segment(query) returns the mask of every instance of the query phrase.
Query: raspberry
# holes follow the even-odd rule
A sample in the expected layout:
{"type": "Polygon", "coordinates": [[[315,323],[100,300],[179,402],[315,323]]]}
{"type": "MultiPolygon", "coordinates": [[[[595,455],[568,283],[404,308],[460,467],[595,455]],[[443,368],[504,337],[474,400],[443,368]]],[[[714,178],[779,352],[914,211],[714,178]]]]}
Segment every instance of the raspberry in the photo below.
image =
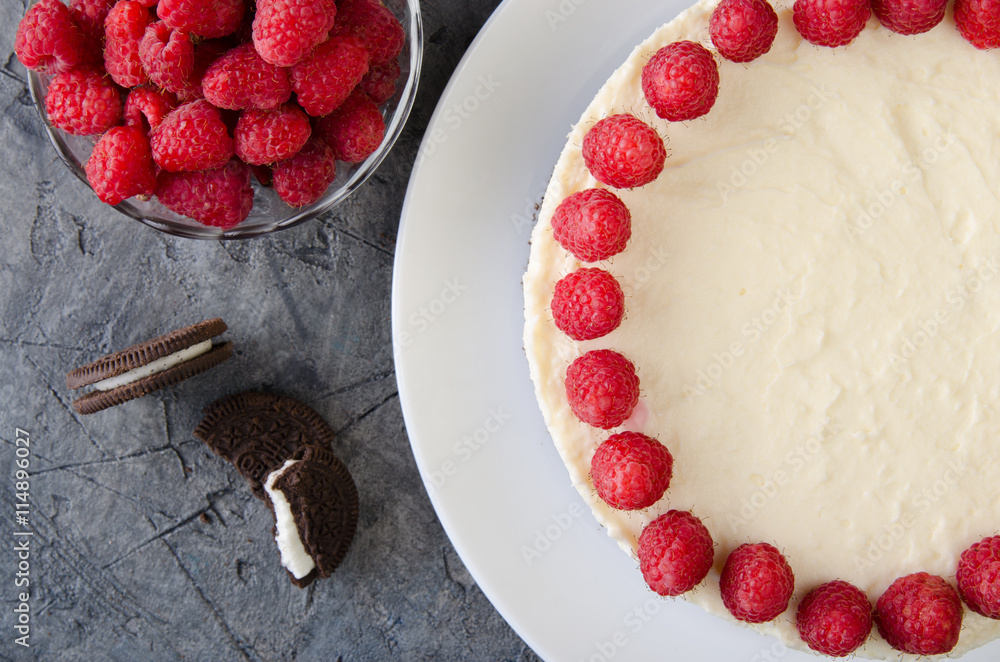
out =
{"type": "Polygon", "coordinates": [[[401,24],[391,11],[377,0],[340,0],[338,7],[338,16],[333,28],[333,35],[351,35],[357,37],[369,52],[371,63],[380,64],[395,61],[402,50],[405,40],[405,34],[401,24]]]}
{"type": "Polygon", "coordinates": [[[231,45],[224,40],[208,40],[194,46],[194,64],[192,73],[182,89],[177,92],[178,98],[183,101],[191,101],[205,97],[202,82],[207,69],[223,54],[230,49],[231,45]]]}
{"type": "Polygon", "coordinates": [[[311,204],[320,199],[336,176],[335,163],[335,156],[332,149],[320,139],[312,138],[295,156],[277,163],[273,169],[273,188],[286,203],[294,208],[311,204]]]}
{"type": "Polygon", "coordinates": [[[836,47],[848,44],[856,38],[864,28],[871,15],[869,0],[795,0],[793,7],[793,21],[800,34],[810,43],[821,46],[836,47]]]}
{"type": "Polygon", "coordinates": [[[248,216],[253,204],[253,190],[250,184],[250,167],[236,159],[232,159],[220,168],[191,172],[161,172],[158,179],[156,195],[162,204],[179,214],[189,217],[206,225],[228,229],[238,224],[248,216]]]}
{"type": "Polygon", "coordinates": [[[292,67],[290,77],[292,88],[298,96],[298,102],[307,113],[314,116],[328,115],[343,102],[368,71],[368,52],[357,38],[347,36],[333,37],[316,47],[314,51],[300,63],[292,67]]]}
{"type": "Polygon", "coordinates": [[[58,0],[42,0],[27,10],[20,22],[15,35],[14,48],[18,60],[28,69],[45,73],[55,73],[66,71],[82,62],[84,58],[83,35],[74,22],[69,8],[58,0]]]}
{"type": "Polygon", "coordinates": [[[641,78],[642,90],[647,101],[659,117],[671,121],[686,121],[700,117],[708,113],[714,104],[718,95],[719,83],[718,67],[710,51],[699,44],[689,41],[678,41],[670,44],[658,50],[643,67],[641,78]]]}
{"type": "Polygon", "coordinates": [[[197,100],[178,107],[169,113],[150,135],[153,157],[158,166],[170,172],[193,171],[218,168],[224,165],[234,153],[233,142],[222,119],[221,112],[205,100],[197,100]]]}
{"type": "Polygon", "coordinates": [[[778,30],[778,17],[771,5],[765,0],[722,0],[713,11],[710,20],[710,34],[712,42],[723,57],[731,61],[740,63],[752,61],[770,50],[778,30]]]}
{"type": "Polygon", "coordinates": [[[304,59],[314,48],[325,40],[334,24],[337,8],[334,0],[258,0],[252,28],[252,37],[255,48],[264,60],[277,66],[290,67],[304,59]]]}
{"type": "Polygon", "coordinates": [[[724,605],[737,620],[752,623],[761,623],[772,620],[786,610],[794,588],[794,578],[793,573],[783,555],[772,545],[765,543],[747,543],[736,548],[728,557],[720,577],[720,590],[724,605]]]}
{"type": "Polygon", "coordinates": [[[275,108],[288,101],[291,95],[291,88],[286,70],[264,61],[254,49],[252,44],[246,43],[229,50],[216,59],[206,70],[202,79],[202,87],[205,98],[218,108],[235,109],[254,108],[262,110],[275,108]]]}
{"type": "Polygon", "coordinates": [[[52,124],[69,133],[77,135],[92,135],[102,133],[118,123],[122,117],[122,108],[121,93],[117,87],[97,70],[89,67],[79,67],[56,75],[51,81],[45,101],[47,117],[52,124]]]}
{"type": "Polygon", "coordinates": [[[303,147],[312,133],[311,123],[307,115],[299,108],[293,104],[287,104],[277,109],[271,110],[247,110],[242,112],[234,131],[235,154],[247,163],[253,165],[271,164],[291,157],[303,147]]]}
{"type": "Polygon", "coordinates": [[[896,579],[879,598],[876,605],[876,622],[880,633],[890,646],[906,653],[921,655],[934,655],[947,653],[953,649],[958,640],[962,622],[963,606],[958,592],[942,578],[922,572],[896,579]]]}
{"type": "Polygon", "coordinates": [[[925,33],[943,21],[946,12],[947,0],[872,0],[872,9],[882,25],[895,32],[905,35],[911,35],[925,33]]]}
{"type": "Polygon", "coordinates": [[[985,50],[1000,47],[1000,0],[956,0],[954,6],[954,18],[958,29],[962,36],[978,49],[985,50]]]}
{"type": "Polygon", "coordinates": [[[551,309],[556,327],[576,341],[592,340],[608,334],[620,325],[625,312],[623,291],[614,276],[604,270],[595,268],[582,268],[564,277],[556,283],[551,304],[551,309]]]}
{"type": "Polygon", "coordinates": [[[177,92],[184,89],[193,71],[194,63],[194,46],[188,34],[170,27],[162,20],[149,24],[139,45],[139,58],[150,81],[170,92],[177,92]]]}
{"type": "Polygon", "coordinates": [[[956,580],[959,592],[965,602],[974,612],[992,619],[1000,619],[1000,536],[995,536],[981,540],[964,551],[959,561],[956,580]]]}
{"type": "Polygon", "coordinates": [[[555,211],[551,220],[554,237],[560,245],[584,262],[594,262],[610,258],[624,250],[631,235],[631,216],[628,209],[618,196],[607,190],[594,188],[574,193],[562,201],[555,211]]]}
{"type": "Polygon", "coordinates": [[[172,93],[160,91],[148,86],[140,86],[130,90],[126,99],[123,113],[126,126],[140,127],[146,133],[158,126],[166,115],[177,106],[176,99],[172,93]]]}
{"type": "Polygon", "coordinates": [[[671,510],[655,519],[643,528],[639,538],[637,553],[642,574],[648,586],[657,594],[670,597],[679,595],[692,589],[704,580],[712,566],[714,554],[714,543],[707,529],[701,521],[689,512],[671,510]]]}
{"type": "Polygon", "coordinates": [[[399,64],[395,59],[386,63],[370,65],[369,71],[362,79],[358,86],[377,104],[381,104],[389,100],[395,93],[397,82],[401,76],[401,69],[399,64]]]}
{"type": "Polygon", "coordinates": [[[606,349],[591,350],[573,361],[567,371],[565,385],[570,409],[584,422],[601,429],[609,429],[619,426],[630,416],[638,401],[639,393],[639,383],[634,364],[618,352],[606,349]]]}
{"type": "Polygon", "coordinates": [[[385,123],[380,111],[374,102],[361,89],[357,89],[332,113],[319,119],[318,128],[325,140],[333,149],[337,159],[349,163],[359,163],[367,158],[380,146],[385,134],[385,123]]]}
{"type": "Polygon", "coordinates": [[[83,61],[93,66],[103,67],[104,29],[104,24],[111,7],[115,4],[115,0],[70,0],[69,7],[72,18],[81,34],[82,39],[83,61]]]}
{"type": "Polygon", "coordinates": [[[864,644],[872,629],[872,608],[866,594],[858,588],[849,583],[837,580],[822,585],[814,589],[801,601],[797,610],[796,625],[802,640],[813,650],[832,657],[845,657],[864,644]]]}
{"type": "Polygon", "coordinates": [[[149,10],[134,0],[120,0],[110,11],[105,22],[105,36],[104,57],[105,69],[115,82],[124,87],[130,87],[146,84],[148,80],[139,55],[139,47],[147,27],[153,21],[149,10]]]}
{"type": "Polygon", "coordinates": [[[231,34],[240,26],[245,10],[244,0],[159,0],[156,9],[158,17],[172,28],[208,39],[222,37],[231,34]]]}
{"type": "Polygon", "coordinates": [[[85,165],[85,171],[88,181],[100,200],[110,205],[116,205],[128,198],[139,195],[148,196],[153,195],[156,185],[156,174],[148,139],[142,128],[127,126],[116,126],[107,131],[95,145],[85,165]]]}
{"type": "Polygon", "coordinates": [[[630,114],[617,114],[600,120],[587,133],[584,139],[582,150],[584,160],[591,173],[597,180],[616,188],[633,188],[649,183],[658,177],[663,168],[666,156],[666,150],[662,140],[653,128],[630,114]]]}
{"type": "Polygon", "coordinates": [[[668,449],[657,440],[637,432],[623,432],[611,436],[598,447],[591,461],[591,476],[595,489],[602,500],[613,508],[621,510],[640,510],[651,506],[661,499],[669,485],[672,474],[673,459],[668,449]]]}

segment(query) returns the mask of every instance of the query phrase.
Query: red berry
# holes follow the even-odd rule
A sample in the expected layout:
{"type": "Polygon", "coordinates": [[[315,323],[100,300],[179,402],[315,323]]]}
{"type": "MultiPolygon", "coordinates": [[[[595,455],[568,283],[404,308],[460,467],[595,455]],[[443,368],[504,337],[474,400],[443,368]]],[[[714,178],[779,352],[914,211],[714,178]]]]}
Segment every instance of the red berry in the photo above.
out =
{"type": "Polygon", "coordinates": [[[170,92],[177,92],[184,89],[193,71],[194,63],[194,46],[189,35],[182,31],[171,28],[163,20],[149,24],[139,45],[139,58],[150,81],[170,92]]]}
{"type": "Polygon", "coordinates": [[[556,327],[576,341],[592,340],[608,334],[619,326],[624,316],[625,311],[623,291],[614,276],[604,270],[595,268],[582,268],[564,277],[556,283],[551,304],[551,309],[556,327]]]}
{"type": "Polygon", "coordinates": [[[770,50],[778,30],[778,17],[771,5],[765,0],[721,0],[710,17],[710,35],[713,43],[723,57],[731,61],[740,63],[752,61],[770,50]]]}
{"type": "Polygon", "coordinates": [[[161,172],[158,179],[156,195],[160,202],[173,211],[210,226],[228,229],[238,224],[248,216],[253,204],[253,190],[250,184],[250,167],[234,158],[220,168],[190,172],[161,172]]]}
{"type": "Polygon", "coordinates": [[[943,21],[948,4],[947,0],[872,0],[872,11],[886,28],[903,35],[911,35],[925,33],[943,21]]]}
{"type": "Polygon", "coordinates": [[[171,27],[206,39],[226,36],[233,33],[240,26],[245,10],[244,0],[160,0],[156,5],[157,16],[171,27]]]}
{"type": "Polygon", "coordinates": [[[645,185],[658,177],[663,168],[666,157],[666,150],[663,141],[653,128],[631,114],[617,114],[600,120],[589,130],[584,138],[582,152],[585,163],[593,176],[603,183],[616,188],[631,188],[645,185]]]}
{"type": "Polygon", "coordinates": [[[606,349],[591,350],[574,360],[567,370],[565,385],[569,404],[573,412],[584,422],[601,429],[609,429],[619,426],[630,416],[638,401],[639,393],[639,383],[634,364],[618,352],[606,349]]]}
{"type": "Polygon", "coordinates": [[[341,0],[338,4],[338,14],[333,31],[333,35],[351,35],[359,39],[369,52],[371,62],[378,64],[395,61],[402,50],[405,40],[405,34],[402,26],[391,10],[377,0],[341,0]]]}
{"type": "Polygon", "coordinates": [[[962,553],[958,566],[956,579],[959,592],[965,602],[974,612],[992,619],[1000,619],[1000,536],[992,536],[984,539],[976,543],[962,553]]]}
{"type": "Polygon", "coordinates": [[[84,61],[96,66],[103,66],[104,26],[107,15],[116,0],[70,0],[69,6],[71,15],[83,38],[84,61]]]}
{"type": "Polygon", "coordinates": [[[689,512],[671,510],[657,518],[644,527],[639,537],[637,553],[642,574],[649,588],[661,596],[677,596],[692,589],[704,580],[712,566],[714,554],[714,543],[707,529],[701,521],[689,512]]]}
{"type": "Polygon", "coordinates": [[[795,0],[793,7],[793,21],[800,34],[809,42],[819,46],[836,47],[849,44],[863,31],[871,15],[869,0],[795,0]]]}
{"type": "Polygon", "coordinates": [[[397,82],[401,76],[401,69],[399,64],[395,59],[386,63],[378,64],[371,64],[368,72],[359,84],[360,88],[377,104],[381,104],[387,101],[395,94],[397,82]]]}
{"type": "Polygon", "coordinates": [[[591,461],[591,476],[595,489],[602,500],[613,508],[621,510],[640,510],[651,506],[661,499],[669,485],[672,474],[673,459],[668,449],[657,440],[637,432],[623,432],[611,436],[598,447],[591,461]]]}
{"type": "Polygon", "coordinates": [[[333,149],[338,160],[350,163],[358,163],[368,158],[380,145],[385,135],[385,125],[384,120],[376,104],[361,89],[357,89],[332,113],[319,119],[317,125],[318,129],[325,140],[333,149]]]}
{"type": "Polygon", "coordinates": [[[1000,47],[1000,0],[956,0],[954,6],[954,18],[958,29],[962,36],[977,48],[983,50],[1000,47]]]}
{"type": "Polygon", "coordinates": [[[574,193],[562,201],[555,211],[551,221],[554,237],[560,245],[584,262],[593,262],[610,258],[624,250],[631,235],[631,214],[620,198],[610,191],[596,188],[574,193]]]}
{"type": "Polygon", "coordinates": [[[312,132],[310,120],[302,110],[293,104],[286,104],[280,108],[272,110],[247,110],[242,112],[234,131],[235,152],[237,156],[247,163],[253,165],[269,164],[289,158],[298,152],[306,143],[312,132]]]}
{"type": "Polygon", "coordinates": [[[204,97],[217,107],[234,110],[252,108],[263,110],[275,108],[289,100],[292,92],[288,77],[287,70],[264,61],[249,42],[229,50],[214,60],[206,70],[201,81],[204,97]]]}
{"type": "Polygon", "coordinates": [[[120,122],[122,116],[121,92],[111,81],[97,70],[89,67],[80,67],[57,74],[51,81],[45,101],[47,117],[53,125],[69,133],[77,135],[91,135],[103,133],[120,122]]]}
{"type": "Polygon", "coordinates": [[[178,99],[182,101],[192,101],[197,99],[204,98],[203,81],[204,76],[209,67],[220,57],[229,50],[231,45],[225,40],[206,40],[194,46],[194,64],[192,73],[183,88],[177,92],[178,99]]]}
{"type": "Polygon", "coordinates": [[[258,0],[252,28],[252,37],[255,48],[265,61],[281,67],[290,67],[301,61],[319,44],[325,40],[334,24],[338,8],[333,0],[258,0]]]}
{"type": "Polygon", "coordinates": [[[301,62],[291,69],[290,77],[292,89],[296,92],[299,103],[306,112],[313,116],[321,116],[329,114],[342,104],[368,71],[368,52],[357,38],[346,36],[339,36],[331,38],[318,46],[301,62]]]}
{"type": "Polygon", "coordinates": [[[85,171],[88,181],[100,200],[110,205],[116,205],[128,198],[139,195],[149,196],[153,194],[156,186],[156,174],[148,139],[144,131],[139,127],[117,126],[107,131],[95,145],[85,165],[85,171]]]}
{"type": "Polygon", "coordinates": [[[958,592],[942,578],[921,571],[898,579],[878,599],[876,607],[876,622],[880,633],[890,646],[903,652],[919,655],[935,655],[950,652],[957,643],[962,624],[963,606],[958,592]]]}
{"type": "Polygon", "coordinates": [[[152,149],[155,162],[163,169],[171,172],[204,170],[218,168],[226,164],[234,153],[234,146],[219,110],[204,99],[185,104],[170,112],[150,135],[152,149]]]}
{"type": "Polygon", "coordinates": [[[121,0],[110,10],[105,22],[104,64],[107,72],[115,82],[124,87],[131,87],[148,83],[148,78],[139,56],[140,43],[152,18],[148,9],[134,0],[121,0]]]}
{"type": "Polygon", "coordinates": [[[131,88],[126,98],[124,110],[125,125],[139,127],[146,133],[157,127],[168,113],[176,107],[176,99],[173,94],[146,86],[131,88]]]}
{"type": "Polygon", "coordinates": [[[15,54],[22,65],[31,70],[48,73],[55,73],[66,71],[82,62],[85,54],[83,36],[73,19],[69,8],[59,0],[42,0],[28,9],[18,25],[14,43],[15,54]]]}
{"type": "Polygon", "coordinates": [[[718,96],[719,82],[718,67],[710,51],[700,44],[689,41],[678,41],[659,49],[643,67],[641,78],[642,89],[646,100],[660,118],[670,121],[687,121],[703,116],[710,111],[718,96]]]}
{"type": "Polygon", "coordinates": [[[797,610],[796,625],[801,638],[813,650],[832,657],[844,657],[855,651],[867,640],[873,626],[872,607],[865,593],[848,582],[837,580],[822,585],[814,589],[803,598],[797,610]]]}
{"type": "Polygon", "coordinates": [[[334,151],[323,141],[313,136],[297,154],[286,160],[277,163],[273,169],[273,188],[285,203],[293,207],[299,207],[311,204],[320,199],[336,176],[334,151]]]}
{"type": "Polygon", "coordinates": [[[751,623],[763,623],[774,619],[786,610],[794,589],[794,579],[793,572],[782,554],[772,545],[765,543],[747,544],[738,547],[729,555],[720,577],[720,590],[724,605],[736,619],[751,623]]]}

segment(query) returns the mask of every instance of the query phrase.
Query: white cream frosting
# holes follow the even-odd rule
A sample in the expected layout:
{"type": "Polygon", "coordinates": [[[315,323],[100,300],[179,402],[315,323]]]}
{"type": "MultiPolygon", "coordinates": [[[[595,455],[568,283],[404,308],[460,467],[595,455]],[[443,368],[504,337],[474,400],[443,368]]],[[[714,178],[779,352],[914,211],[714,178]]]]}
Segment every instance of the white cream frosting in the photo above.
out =
{"type": "Polygon", "coordinates": [[[265,490],[272,502],[275,516],[276,541],[279,551],[282,565],[298,580],[308,575],[315,567],[315,562],[306,550],[302,541],[292,513],[290,505],[281,490],[274,489],[274,482],[289,469],[296,464],[299,460],[287,460],[282,466],[269,474],[264,485],[265,490]]]}
{"type": "Polygon", "coordinates": [[[175,366],[207,353],[213,346],[212,340],[209,339],[128,371],[119,375],[107,378],[94,383],[93,388],[99,391],[108,391],[126,385],[167,370],[175,366]]]}
{"type": "MultiPolygon", "coordinates": [[[[971,543],[1000,531],[1000,202],[995,191],[1000,181],[1000,57],[976,50],[959,36],[951,16],[927,34],[904,38],[872,22],[853,45],[837,49],[814,47],[799,37],[787,8],[778,7],[781,28],[771,53],[748,65],[720,61],[720,98],[706,118],[684,123],[661,122],[644,102],[640,87],[640,68],[657,48],[682,38],[710,45],[707,24],[714,2],[704,1],[654,33],[607,82],[571,133],[546,192],[525,277],[525,346],[540,407],[573,482],[598,519],[631,555],[643,525],[668,509],[689,509],[704,520],[717,544],[715,572],[688,599],[719,615],[727,615],[718,594],[718,573],[729,551],[744,541],[768,541],[782,549],[796,574],[796,597],[786,614],[759,628],[803,649],[794,627],[795,604],[811,587],[836,578],[852,581],[875,600],[896,577],[923,570],[953,580],[958,557],[971,543]],[[604,339],[574,343],[555,328],[548,309],[554,282],[581,265],[553,240],[549,219],[558,203],[573,192],[597,185],[579,155],[584,133],[596,120],[618,112],[633,112],[652,124],[669,141],[666,169],[652,185],[619,193],[633,214],[633,235],[627,251],[600,265],[618,277],[626,293],[627,320],[604,339]],[[659,437],[675,455],[674,478],[664,500],[644,513],[610,510],[594,493],[588,475],[591,455],[607,434],[579,422],[566,405],[563,377],[568,364],[585,350],[612,347],[637,363],[642,398],[626,427],[659,437]]],[[[967,611],[956,655],[1000,636],[1000,624],[967,611]]],[[[875,632],[861,656],[900,659],[875,632]]]]}

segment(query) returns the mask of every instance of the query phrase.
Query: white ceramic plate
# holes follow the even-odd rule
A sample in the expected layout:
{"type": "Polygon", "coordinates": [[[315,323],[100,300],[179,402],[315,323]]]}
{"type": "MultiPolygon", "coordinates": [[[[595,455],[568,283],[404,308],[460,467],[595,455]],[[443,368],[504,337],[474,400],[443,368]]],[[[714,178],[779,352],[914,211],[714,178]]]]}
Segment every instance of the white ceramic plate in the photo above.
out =
{"type": "MultiPolygon", "coordinates": [[[[536,653],[550,661],[608,662],[612,660],[802,662],[818,658],[786,649],[780,642],[726,623],[681,600],[661,600],[648,591],[637,568],[597,524],[573,487],[548,435],[536,404],[522,347],[523,301],[521,286],[535,210],[569,130],[601,84],[639,42],[689,4],[683,0],[506,0],[491,18],[455,72],[428,127],[406,197],[398,236],[392,297],[392,323],[397,377],[403,412],[414,455],[439,518],[468,569],[495,607],[536,653]]],[[[963,662],[1000,660],[1000,642],[964,657],[963,662]]]]}

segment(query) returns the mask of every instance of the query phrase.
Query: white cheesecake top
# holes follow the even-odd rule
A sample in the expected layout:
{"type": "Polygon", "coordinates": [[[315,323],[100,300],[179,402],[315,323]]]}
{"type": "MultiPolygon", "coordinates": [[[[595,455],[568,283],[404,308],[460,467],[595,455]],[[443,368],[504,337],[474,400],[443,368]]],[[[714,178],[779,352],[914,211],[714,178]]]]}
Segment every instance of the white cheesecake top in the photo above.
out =
{"type": "MultiPolygon", "coordinates": [[[[708,19],[714,3],[705,0],[656,32],[607,82],[570,135],[548,188],[534,234],[525,285],[526,311],[525,346],[542,413],[573,482],[608,532],[631,554],[643,525],[668,509],[691,510],[705,522],[716,542],[716,572],[689,599],[723,615],[716,574],[730,551],[742,542],[770,541],[784,552],[796,576],[796,600],[821,582],[843,578],[866,590],[873,603],[895,578],[923,570],[953,580],[959,555],[969,545],[1000,530],[1000,198],[1000,56],[977,50],[962,39],[950,17],[927,34],[905,38],[872,22],[854,44],[838,49],[815,47],[798,36],[788,9],[779,6],[779,34],[770,53],[748,65],[720,62],[720,98],[707,117],[685,123],[661,122],[644,102],[639,84],[642,65],[657,48],[683,38],[708,45],[708,19]],[[627,316],[621,327],[602,339],[579,343],[557,331],[548,309],[555,281],[582,265],[551,238],[550,215],[568,194],[597,185],[579,155],[584,133],[598,119],[621,111],[637,114],[666,137],[669,154],[664,172],[652,185],[618,192],[633,214],[633,236],[626,251],[601,265],[617,277],[626,292],[627,316]],[[663,501],[644,513],[619,513],[602,504],[589,484],[589,458],[607,434],[579,422],[567,406],[563,381],[567,364],[586,350],[607,347],[620,351],[637,365],[642,398],[626,427],[660,438],[675,456],[673,481],[663,501]]],[[[1000,624],[967,612],[956,655],[1000,636],[1000,624]]],[[[759,627],[798,647],[793,603],[783,617],[759,627]]],[[[860,655],[891,654],[876,632],[860,655]]]]}

